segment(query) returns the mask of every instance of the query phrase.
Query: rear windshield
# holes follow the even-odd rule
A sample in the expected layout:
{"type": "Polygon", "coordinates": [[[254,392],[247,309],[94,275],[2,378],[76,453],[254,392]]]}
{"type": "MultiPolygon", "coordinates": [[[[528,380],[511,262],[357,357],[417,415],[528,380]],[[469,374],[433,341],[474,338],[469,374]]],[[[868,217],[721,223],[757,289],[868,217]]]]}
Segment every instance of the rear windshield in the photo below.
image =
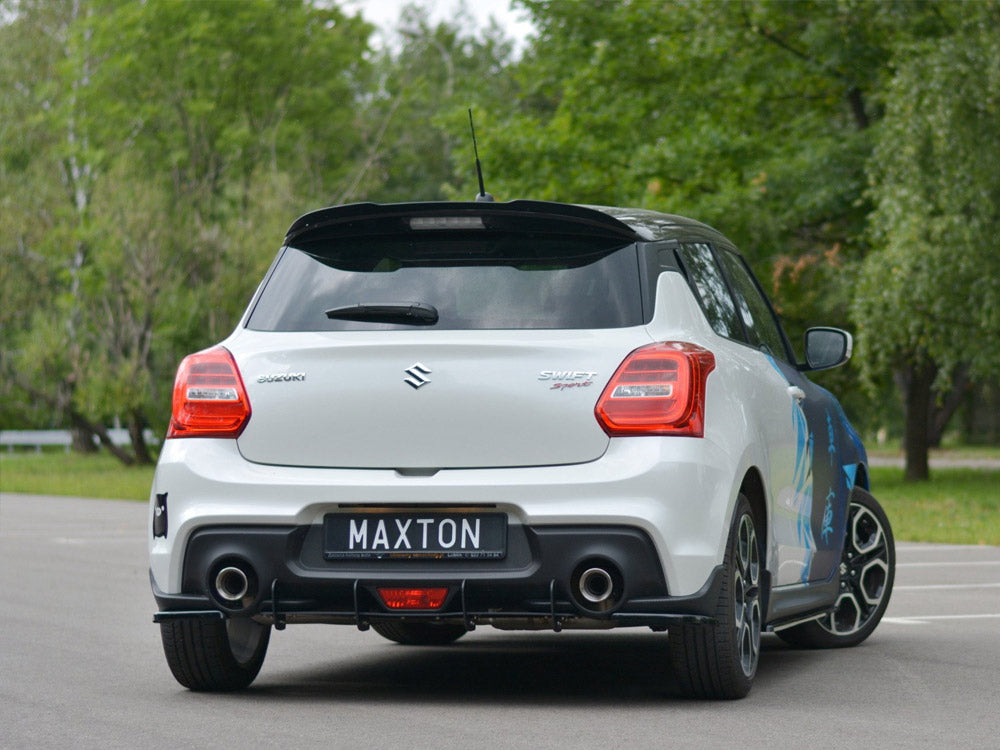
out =
{"type": "Polygon", "coordinates": [[[249,319],[248,328],[264,331],[317,331],[406,330],[415,327],[410,323],[329,317],[326,312],[351,306],[404,306],[414,304],[436,312],[436,323],[421,323],[436,329],[571,329],[614,328],[641,325],[642,317],[637,250],[635,244],[608,246],[608,240],[573,237],[537,237],[491,233],[468,234],[464,232],[335,242],[328,240],[284,249],[249,319]]]}

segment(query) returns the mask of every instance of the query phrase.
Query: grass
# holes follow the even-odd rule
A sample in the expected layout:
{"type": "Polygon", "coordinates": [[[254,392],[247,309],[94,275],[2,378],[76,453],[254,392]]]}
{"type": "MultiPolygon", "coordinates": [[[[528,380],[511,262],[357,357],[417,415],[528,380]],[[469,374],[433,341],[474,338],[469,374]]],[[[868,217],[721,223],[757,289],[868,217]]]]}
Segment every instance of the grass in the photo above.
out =
{"type": "MultiPolygon", "coordinates": [[[[979,459],[1000,460],[1000,447],[991,445],[968,445],[954,446],[946,445],[939,448],[932,448],[929,453],[931,461],[955,459],[970,459],[975,460],[979,459]]],[[[874,440],[864,442],[869,456],[885,457],[902,459],[903,455],[902,449],[897,441],[880,446],[874,440]]]]}
{"type": "Polygon", "coordinates": [[[946,543],[1000,545],[1000,470],[986,469],[939,468],[931,470],[931,481],[915,483],[903,481],[901,469],[873,467],[871,471],[871,482],[873,493],[886,510],[897,540],[946,543]]]}
{"type": "Polygon", "coordinates": [[[148,500],[154,470],[152,466],[130,467],[124,465],[112,455],[105,453],[89,456],[60,452],[22,452],[8,453],[0,453],[0,490],[7,492],[59,495],[143,501],[148,500]]]}
{"type": "MultiPolygon", "coordinates": [[[[873,492],[885,508],[898,540],[927,542],[1000,545],[1000,469],[932,468],[932,479],[924,484],[903,482],[901,469],[873,467],[871,471],[873,492]]],[[[46,452],[41,454],[31,453],[0,453],[0,490],[11,492],[81,496],[143,501],[147,500],[153,474],[153,467],[127,467],[105,452],[95,456],[46,452]]]]}

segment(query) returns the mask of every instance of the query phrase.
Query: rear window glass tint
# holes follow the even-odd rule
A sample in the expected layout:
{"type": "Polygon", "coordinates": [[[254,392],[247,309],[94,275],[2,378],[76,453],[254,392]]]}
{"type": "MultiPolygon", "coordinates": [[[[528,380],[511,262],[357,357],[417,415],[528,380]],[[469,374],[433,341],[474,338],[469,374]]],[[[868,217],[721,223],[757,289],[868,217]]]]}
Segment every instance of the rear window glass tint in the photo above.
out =
{"type": "Polygon", "coordinates": [[[772,312],[770,306],[743,260],[731,252],[724,251],[721,257],[735,289],[740,305],[740,310],[751,339],[751,344],[776,357],[784,360],[788,359],[783,336],[772,312]]]}
{"type": "Polygon", "coordinates": [[[744,334],[738,318],[736,308],[726,283],[710,247],[704,243],[691,243],[680,246],[679,251],[690,280],[694,286],[706,316],[715,333],[733,339],[744,339],[744,334]]]}
{"type": "Polygon", "coordinates": [[[439,317],[433,329],[576,329],[628,327],[642,324],[637,250],[634,244],[612,247],[578,238],[477,235],[469,236],[370,238],[355,244],[342,242],[287,249],[277,264],[247,324],[250,329],[270,331],[412,330],[412,326],[400,323],[329,319],[324,312],[329,309],[346,305],[420,303],[435,307],[439,317]]]}

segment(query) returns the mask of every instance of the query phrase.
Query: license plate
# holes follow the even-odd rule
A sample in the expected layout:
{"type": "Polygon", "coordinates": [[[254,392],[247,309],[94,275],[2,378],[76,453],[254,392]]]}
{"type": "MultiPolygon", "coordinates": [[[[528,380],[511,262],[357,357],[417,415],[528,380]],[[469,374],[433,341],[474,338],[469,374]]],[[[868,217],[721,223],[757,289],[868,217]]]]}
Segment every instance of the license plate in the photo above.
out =
{"type": "Polygon", "coordinates": [[[446,559],[500,559],[506,555],[507,517],[501,513],[398,512],[394,513],[328,514],[324,517],[324,558],[331,559],[441,558],[446,559]]]}

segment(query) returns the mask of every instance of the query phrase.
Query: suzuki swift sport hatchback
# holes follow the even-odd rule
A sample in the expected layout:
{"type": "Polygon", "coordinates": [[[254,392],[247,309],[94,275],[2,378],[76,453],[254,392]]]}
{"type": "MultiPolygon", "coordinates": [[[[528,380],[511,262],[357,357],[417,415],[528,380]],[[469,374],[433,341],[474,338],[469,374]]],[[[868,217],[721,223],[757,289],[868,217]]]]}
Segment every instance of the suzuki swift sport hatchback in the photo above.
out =
{"type": "Polygon", "coordinates": [[[806,333],[804,363],[798,363],[761,288],[732,244],[711,228],[689,219],[646,211],[514,200],[509,203],[354,204],[319,210],[296,220],[236,330],[219,345],[185,358],[177,373],[171,422],[152,486],[149,518],[151,579],[167,662],[178,682],[194,690],[230,690],[248,686],[260,670],[271,632],[296,623],[348,624],[404,644],[443,646],[479,626],[526,630],[641,626],[665,632],[664,649],[683,693],[704,697],[741,697],[752,687],[765,629],[803,647],[857,645],[873,631],[889,603],[895,560],[890,524],[869,490],[866,452],[836,400],[803,374],[846,362],[852,338],[836,328],[815,328],[806,333]]]}

